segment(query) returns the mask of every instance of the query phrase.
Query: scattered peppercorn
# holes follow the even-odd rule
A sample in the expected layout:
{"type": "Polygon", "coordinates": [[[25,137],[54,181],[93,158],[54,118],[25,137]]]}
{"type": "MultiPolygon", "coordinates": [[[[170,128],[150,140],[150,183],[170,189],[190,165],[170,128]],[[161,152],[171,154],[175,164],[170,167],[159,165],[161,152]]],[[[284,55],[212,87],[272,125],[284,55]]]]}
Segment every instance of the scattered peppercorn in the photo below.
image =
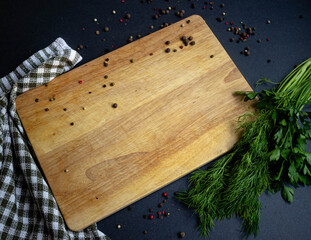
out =
{"type": "Polygon", "coordinates": [[[153,209],[149,209],[149,212],[153,212],[153,209]]]}
{"type": "Polygon", "coordinates": [[[147,215],[143,215],[143,218],[146,219],[147,217],[147,215]]]}
{"type": "Polygon", "coordinates": [[[170,44],[170,41],[166,41],[165,44],[168,45],[170,44]]]}
{"type": "Polygon", "coordinates": [[[105,75],[104,78],[107,79],[108,77],[108,75],[105,75]]]}
{"type": "Polygon", "coordinates": [[[74,124],[74,122],[71,122],[70,125],[73,126],[74,124]]]}
{"type": "Polygon", "coordinates": [[[226,5],[223,3],[221,3],[220,6],[222,8],[226,5]]]}
{"type": "Polygon", "coordinates": [[[39,102],[39,99],[37,98],[36,97],[35,102],[39,102]]]}
{"type": "Polygon", "coordinates": [[[46,88],[48,85],[48,83],[45,83],[46,88]]]}
{"type": "Polygon", "coordinates": [[[118,108],[116,107],[118,106],[117,103],[116,103],[112,104],[113,109],[114,108],[118,108]]]}
{"type": "Polygon", "coordinates": [[[130,19],[131,18],[131,14],[127,13],[127,15],[126,13],[124,18],[126,19],[130,19]]]}
{"type": "Polygon", "coordinates": [[[190,36],[188,38],[189,41],[192,41],[194,39],[192,38],[194,37],[190,36]]]}
{"type": "Polygon", "coordinates": [[[164,51],[167,53],[171,52],[170,51],[170,48],[168,48],[164,51]]]}
{"type": "Polygon", "coordinates": [[[250,55],[250,51],[246,51],[248,52],[244,52],[245,57],[246,56],[249,56],[250,55]]]}
{"type": "Polygon", "coordinates": [[[121,228],[121,225],[118,225],[116,226],[118,230],[119,229],[121,228]]]}
{"type": "Polygon", "coordinates": [[[113,9],[112,14],[116,14],[116,11],[114,10],[113,9]]]}
{"type": "Polygon", "coordinates": [[[269,20],[267,20],[267,24],[270,24],[272,22],[269,20]]]}
{"type": "Polygon", "coordinates": [[[145,230],[144,229],[143,234],[147,235],[145,234],[149,233],[145,230]]]}
{"type": "Polygon", "coordinates": [[[100,33],[100,31],[98,30],[94,32],[96,33],[94,34],[99,35],[100,33]]]}
{"type": "Polygon", "coordinates": [[[234,42],[234,38],[230,38],[230,42],[234,42]]]}
{"type": "Polygon", "coordinates": [[[219,17],[215,19],[219,22],[221,22],[225,19],[221,17],[219,17]]]}
{"type": "Polygon", "coordinates": [[[177,49],[173,49],[173,52],[177,52],[177,49]]]}
{"type": "Polygon", "coordinates": [[[105,88],[106,86],[106,84],[105,84],[101,87],[105,88]]]}
{"type": "Polygon", "coordinates": [[[133,209],[131,208],[133,207],[129,206],[127,207],[128,211],[131,211],[133,209]]]}
{"type": "Polygon", "coordinates": [[[178,235],[179,238],[184,238],[185,236],[185,232],[179,232],[178,235]]]}
{"type": "Polygon", "coordinates": [[[162,203],[158,204],[158,207],[161,208],[162,207],[162,203]]]}
{"type": "Polygon", "coordinates": [[[82,110],[86,110],[86,108],[84,107],[82,107],[82,110]]]}
{"type": "Polygon", "coordinates": [[[104,66],[107,67],[108,66],[108,62],[106,61],[104,61],[104,66]]]}
{"type": "Polygon", "coordinates": [[[106,26],[103,30],[106,32],[110,31],[109,30],[109,27],[106,26]]]}
{"type": "Polygon", "coordinates": [[[49,108],[45,108],[45,111],[49,111],[49,108]]]}
{"type": "Polygon", "coordinates": [[[154,29],[154,26],[152,25],[148,28],[153,29],[154,29]]]}
{"type": "Polygon", "coordinates": [[[153,215],[149,215],[149,219],[153,219],[155,217],[153,215]]]}
{"type": "Polygon", "coordinates": [[[261,40],[259,39],[258,38],[257,43],[261,43],[261,40]]]}
{"type": "Polygon", "coordinates": [[[134,60],[132,59],[129,60],[131,61],[129,62],[134,63],[134,60]]]}
{"type": "Polygon", "coordinates": [[[269,59],[268,58],[267,63],[270,63],[272,61],[269,59]]]}
{"type": "Polygon", "coordinates": [[[188,25],[191,21],[192,20],[187,20],[186,22],[188,25]]]}
{"type": "Polygon", "coordinates": [[[210,55],[210,58],[213,58],[214,56],[215,55],[210,55]]]}
{"type": "Polygon", "coordinates": [[[67,108],[63,108],[64,111],[67,111],[67,108]]]}
{"type": "Polygon", "coordinates": [[[91,94],[93,92],[90,91],[87,93],[91,94]]]}
{"type": "Polygon", "coordinates": [[[70,171],[67,169],[65,169],[64,172],[68,173],[70,171]]]}
{"type": "Polygon", "coordinates": [[[195,41],[191,41],[190,44],[191,46],[195,45],[195,41]]]}
{"type": "Polygon", "coordinates": [[[116,83],[112,82],[111,81],[110,86],[114,86],[115,84],[116,83]]]}

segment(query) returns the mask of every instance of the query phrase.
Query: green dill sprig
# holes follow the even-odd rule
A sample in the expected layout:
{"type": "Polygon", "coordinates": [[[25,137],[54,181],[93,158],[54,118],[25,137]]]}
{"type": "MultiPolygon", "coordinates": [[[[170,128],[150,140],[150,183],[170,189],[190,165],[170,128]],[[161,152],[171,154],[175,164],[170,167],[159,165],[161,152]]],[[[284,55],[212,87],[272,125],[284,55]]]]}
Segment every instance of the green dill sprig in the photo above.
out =
{"type": "MultiPolygon", "coordinates": [[[[293,201],[294,191],[293,187],[300,185],[311,185],[311,154],[306,152],[306,143],[311,137],[310,131],[311,127],[310,119],[311,113],[302,111],[305,105],[310,104],[311,92],[311,58],[301,64],[285,77],[278,87],[270,90],[262,90],[261,92],[239,91],[234,93],[244,96],[244,101],[256,99],[256,113],[247,113],[240,117],[238,123],[238,129],[243,131],[242,137],[234,146],[231,152],[215,162],[206,170],[196,170],[189,179],[190,185],[188,190],[179,193],[177,197],[190,208],[194,208],[194,213],[199,217],[200,223],[199,227],[203,236],[207,237],[214,226],[215,221],[236,216],[242,220],[242,232],[247,236],[257,234],[259,225],[261,208],[260,197],[261,193],[266,190],[274,193],[280,191],[283,198],[289,202],[293,201]]],[[[273,83],[265,78],[261,83],[266,82],[273,83]]]]}

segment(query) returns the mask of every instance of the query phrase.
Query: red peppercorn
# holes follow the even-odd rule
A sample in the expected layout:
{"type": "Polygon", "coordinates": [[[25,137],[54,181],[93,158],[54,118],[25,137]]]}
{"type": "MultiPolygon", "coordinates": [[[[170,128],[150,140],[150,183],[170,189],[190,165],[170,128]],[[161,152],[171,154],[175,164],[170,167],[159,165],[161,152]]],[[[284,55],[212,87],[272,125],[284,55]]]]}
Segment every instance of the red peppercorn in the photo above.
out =
{"type": "Polygon", "coordinates": [[[270,41],[270,39],[268,38],[265,40],[270,41]]]}
{"type": "Polygon", "coordinates": [[[80,79],[79,84],[82,84],[83,81],[82,82],[80,79]]]}
{"type": "Polygon", "coordinates": [[[162,213],[164,216],[166,213],[166,211],[163,210],[162,213]]]}
{"type": "Polygon", "coordinates": [[[235,24],[233,23],[235,22],[230,22],[231,25],[235,24]]]}
{"type": "Polygon", "coordinates": [[[82,30],[84,31],[85,29],[83,26],[82,30]]]}
{"type": "Polygon", "coordinates": [[[158,215],[161,215],[161,212],[157,212],[158,215]]]}
{"type": "Polygon", "coordinates": [[[249,34],[247,34],[246,37],[249,37],[249,34]]]}
{"type": "Polygon", "coordinates": [[[155,217],[153,215],[149,215],[149,219],[153,219],[155,217]]]}
{"type": "Polygon", "coordinates": [[[168,195],[167,194],[166,192],[162,192],[164,193],[162,194],[164,197],[168,195]]]}
{"type": "Polygon", "coordinates": [[[123,22],[123,19],[120,19],[120,22],[123,22]]]}
{"type": "Polygon", "coordinates": [[[158,207],[161,208],[162,207],[162,203],[158,204],[158,207]]]}
{"type": "Polygon", "coordinates": [[[183,49],[183,46],[180,46],[180,49],[183,49]]]}
{"type": "Polygon", "coordinates": [[[166,203],[166,200],[163,200],[163,203],[166,203]]]}
{"type": "Polygon", "coordinates": [[[228,25],[228,22],[225,22],[225,25],[228,25]]]}
{"type": "Polygon", "coordinates": [[[152,53],[148,54],[151,56],[154,54],[152,53]]]}

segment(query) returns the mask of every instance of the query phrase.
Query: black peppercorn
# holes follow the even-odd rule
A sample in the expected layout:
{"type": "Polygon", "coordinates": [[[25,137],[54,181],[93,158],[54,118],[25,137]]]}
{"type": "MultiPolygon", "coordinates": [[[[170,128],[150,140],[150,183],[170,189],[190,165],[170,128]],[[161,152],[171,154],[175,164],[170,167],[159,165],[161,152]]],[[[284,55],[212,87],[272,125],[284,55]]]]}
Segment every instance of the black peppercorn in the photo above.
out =
{"type": "Polygon", "coordinates": [[[166,41],[165,44],[168,45],[170,44],[170,41],[166,41]]]}
{"type": "Polygon", "coordinates": [[[36,97],[35,102],[38,102],[40,100],[37,98],[36,97]]]}
{"type": "Polygon", "coordinates": [[[190,44],[191,46],[195,45],[195,41],[191,41],[190,44]]]}
{"type": "Polygon", "coordinates": [[[125,16],[125,19],[130,19],[131,17],[131,16],[128,12],[125,16]]]}
{"type": "Polygon", "coordinates": [[[116,83],[112,82],[111,81],[110,86],[114,86],[115,84],[116,83]]]}
{"type": "Polygon", "coordinates": [[[194,37],[190,36],[188,38],[189,41],[192,41],[194,39],[192,38],[194,37]]]}
{"type": "Polygon", "coordinates": [[[70,125],[73,126],[74,124],[74,122],[71,122],[70,125]]]}
{"type": "Polygon", "coordinates": [[[117,108],[118,107],[117,103],[116,103],[112,104],[113,109],[114,108],[117,108]]]}
{"type": "Polygon", "coordinates": [[[45,111],[49,111],[49,108],[45,108],[45,111]]]}
{"type": "Polygon", "coordinates": [[[170,48],[168,48],[164,51],[167,53],[171,52],[170,51],[170,48]]]}

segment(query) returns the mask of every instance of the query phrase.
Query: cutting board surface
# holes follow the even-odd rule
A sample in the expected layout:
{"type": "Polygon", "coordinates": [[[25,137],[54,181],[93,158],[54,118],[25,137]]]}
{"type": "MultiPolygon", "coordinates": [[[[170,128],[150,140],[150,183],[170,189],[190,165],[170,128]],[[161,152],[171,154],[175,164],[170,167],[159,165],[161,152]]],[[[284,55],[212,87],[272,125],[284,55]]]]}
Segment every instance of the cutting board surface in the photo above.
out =
{"type": "Polygon", "coordinates": [[[16,99],[17,110],[41,166],[67,224],[73,230],[79,230],[119,210],[194,170],[228,151],[238,139],[236,128],[238,116],[248,111],[248,105],[232,93],[237,90],[252,90],[205,22],[200,16],[194,15],[116,50],[64,74],[51,81],[47,86],[42,86],[24,93],[16,99]],[[196,44],[185,46],[180,39],[183,35],[192,37],[196,44]],[[109,57],[108,66],[104,66],[104,61],[109,57]],[[165,52],[165,48],[170,48],[170,53],[165,52]],[[117,102],[117,109],[111,106],[117,102]],[[164,43],[170,41],[169,46],[164,43]]]}

